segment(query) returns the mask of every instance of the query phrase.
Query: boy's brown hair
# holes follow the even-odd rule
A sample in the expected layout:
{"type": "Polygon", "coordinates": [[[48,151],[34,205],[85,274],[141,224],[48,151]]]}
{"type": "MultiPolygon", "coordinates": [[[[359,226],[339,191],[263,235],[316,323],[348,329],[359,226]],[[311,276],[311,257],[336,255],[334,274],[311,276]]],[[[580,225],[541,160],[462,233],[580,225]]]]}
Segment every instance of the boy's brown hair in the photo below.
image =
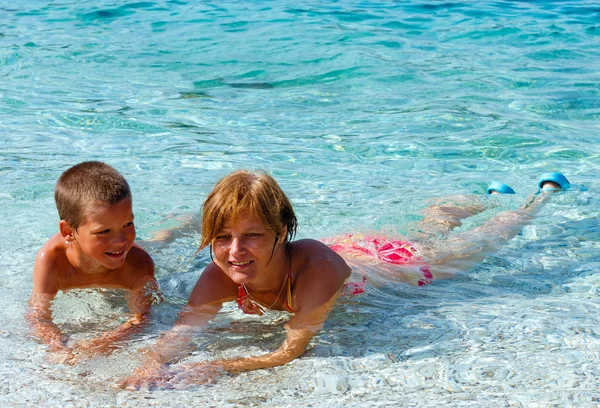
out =
{"type": "Polygon", "coordinates": [[[296,232],[297,226],[297,220],[291,203],[277,182],[270,176],[263,171],[252,172],[244,170],[239,170],[227,175],[217,183],[205,201],[202,208],[202,236],[199,251],[210,244],[227,222],[235,222],[242,212],[247,212],[259,218],[267,229],[278,236],[284,226],[287,226],[286,243],[292,240],[296,232]]]}
{"type": "Polygon", "coordinates": [[[55,200],[59,215],[61,220],[65,220],[75,231],[85,221],[84,214],[87,207],[95,202],[100,202],[114,205],[126,198],[131,198],[130,188],[124,177],[114,168],[102,162],[96,161],[90,161],[77,164],[63,172],[57,182],[55,189],[55,200]]]}

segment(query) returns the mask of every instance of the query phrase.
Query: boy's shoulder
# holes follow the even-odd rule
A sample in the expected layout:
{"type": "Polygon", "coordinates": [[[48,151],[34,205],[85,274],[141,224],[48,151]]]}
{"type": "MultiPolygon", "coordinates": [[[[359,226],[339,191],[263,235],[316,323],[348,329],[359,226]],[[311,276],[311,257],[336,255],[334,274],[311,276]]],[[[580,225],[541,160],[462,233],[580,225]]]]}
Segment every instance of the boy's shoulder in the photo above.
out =
{"type": "Polygon", "coordinates": [[[51,266],[54,271],[59,271],[67,267],[69,263],[66,254],[66,244],[60,233],[57,233],[50,238],[39,250],[36,256],[36,263],[39,266],[51,266]]]}
{"type": "Polygon", "coordinates": [[[48,240],[39,250],[36,256],[34,264],[33,275],[34,293],[43,293],[53,295],[59,290],[59,280],[70,272],[72,266],[69,261],[66,254],[66,244],[61,235],[57,233],[48,240]]]}
{"type": "Polygon", "coordinates": [[[135,282],[144,277],[154,277],[154,263],[152,257],[142,248],[138,245],[134,244],[127,255],[126,262],[124,266],[123,271],[128,280],[135,282]]]}
{"type": "Polygon", "coordinates": [[[127,264],[133,264],[136,266],[140,266],[144,267],[149,266],[155,266],[152,257],[142,248],[136,244],[134,244],[127,255],[127,264]]]}

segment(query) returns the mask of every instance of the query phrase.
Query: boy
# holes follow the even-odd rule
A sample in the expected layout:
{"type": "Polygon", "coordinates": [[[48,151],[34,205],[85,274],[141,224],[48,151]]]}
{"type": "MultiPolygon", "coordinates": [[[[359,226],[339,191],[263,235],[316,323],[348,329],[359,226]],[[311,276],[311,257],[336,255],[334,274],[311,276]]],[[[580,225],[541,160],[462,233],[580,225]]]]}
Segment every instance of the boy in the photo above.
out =
{"type": "Polygon", "coordinates": [[[49,346],[49,350],[55,353],[54,361],[70,364],[74,364],[83,359],[110,352],[116,348],[115,343],[125,339],[141,329],[146,322],[151,305],[161,300],[158,284],[154,276],[154,264],[149,254],[133,243],[136,236],[130,188],[124,177],[112,167],[102,162],[91,161],[78,164],[65,171],[58,180],[55,190],[55,199],[60,218],[59,232],[49,239],[39,251],[35,259],[33,275],[33,289],[29,304],[27,319],[31,325],[35,336],[49,346]],[[133,316],[114,330],[92,340],[78,342],[70,348],[66,344],[67,338],[53,322],[51,308],[52,302],[59,290],[65,291],[70,289],[91,287],[124,289],[129,291],[128,305],[133,316]]]}

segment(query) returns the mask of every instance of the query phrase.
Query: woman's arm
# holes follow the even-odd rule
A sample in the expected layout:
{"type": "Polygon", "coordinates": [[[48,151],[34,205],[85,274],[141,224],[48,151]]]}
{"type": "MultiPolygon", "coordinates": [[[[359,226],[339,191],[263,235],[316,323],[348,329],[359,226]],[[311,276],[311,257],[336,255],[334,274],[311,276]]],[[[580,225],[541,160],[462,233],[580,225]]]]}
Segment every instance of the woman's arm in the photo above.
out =
{"type": "Polygon", "coordinates": [[[310,341],[318,331],[322,328],[328,312],[333,306],[337,297],[337,293],[330,301],[315,310],[307,316],[300,313],[296,314],[285,327],[286,331],[286,338],[277,351],[265,355],[246,358],[231,359],[208,362],[185,364],[178,366],[173,370],[165,372],[165,376],[158,381],[175,388],[183,388],[193,385],[209,383],[213,381],[224,372],[237,372],[276,367],[283,365],[299,357],[305,352],[310,341]]]}
{"type": "Polygon", "coordinates": [[[186,214],[175,217],[180,221],[179,225],[169,228],[160,230],[153,233],[152,237],[144,242],[150,243],[155,242],[159,242],[164,244],[168,244],[185,235],[198,234],[199,225],[200,223],[198,217],[192,214],[186,214]]]}
{"type": "Polygon", "coordinates": [[[236,372],[275,367],[285,364],[301,356],[306,350],[310,341],[314,336],[323,326],[328,314],[339,296],[339,291],[326,302],[308,312],[299,309],[285,327],[286,333],[286,338],[279,348],[274,352],[260,356],[216,361],[211,363],[222,368],[226,371],[236,372]]]}
{"type": "Polygon", "coordinates": [[[246,358],[219,360],[211,362],[187,364],[179,367],[169,384],[176,386],[186,386],[192,384],[199,384],[210,382],[219,371],[237,372],[267,368],[283,365],[301,356],[306,350],[310,341],[318,331],[322,329],[328,314],[339,297],[345,281],[350,276],[350,269],[341,257],[329,250],[324,253],[317,248],[315,257],[311,257],[305,268],[299,273],[294,286],[293,294],[294,304],[298,309],[285,327],[286,331],[286,339],[276,351],[264,355],[246,358]]]}
{"type": "Polygon", "coordinates": [[[145,358],[141,365],[136,369],[132,375],[119,382],[118,386],[122,388],[137,389],[153,383],[166,381],[169,377],[165,377],[167,366],[176,362],[191,351],[190,344],[193,334],[209,323],[215,316],[221,308],[223,303],[235,299],[235,285],[212,263],[207,267],[198,280],[190,296],[187,306],[181,311],[174,327],[160,337],[152,348],[145,351],[145,358]]]}
{"type": "Polygon", "coordinates": [[[187,306],[183,309],[175,326],[170,330],[161,335],[152,348],[148,348],[144,350],[145,358],[141,364],[132,375],[120,381],[117,386],[121,388],[134,389],[144,388],[151,384],[164,383],[172,377],[167,371],[169,365],[175,363],[192,351],[190,344],[193,336],[199,329],[207,324],[219,311],[222,303],[216,303],[212,305],[205,305],[201,307],[193,307],[187,306]]]}

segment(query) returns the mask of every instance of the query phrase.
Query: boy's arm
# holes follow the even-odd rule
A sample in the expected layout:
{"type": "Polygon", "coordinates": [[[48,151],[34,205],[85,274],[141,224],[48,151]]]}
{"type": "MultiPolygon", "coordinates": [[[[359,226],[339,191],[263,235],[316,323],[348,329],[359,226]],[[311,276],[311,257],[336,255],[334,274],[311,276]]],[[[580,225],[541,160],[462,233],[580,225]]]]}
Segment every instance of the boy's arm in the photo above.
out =
{"type": "Polygon", "coordinates": [[[102,335],[98,338],[86,341],[81,341],[73,346],[74,352],[77,356],[90,358],[102,354],[106,354],[117,348],[117,343],[124,340],[141,331],[149,322],[149,313],[153,304],[159,303],[163,300],[158,283],[154,276],[154,266],[152,260],[148,254],[143,251],[142,256],[137,255],[137,265],[143,265],[143,267],[138,266],[137,273],[143,275],[131,286],[128,298],[128,303],[129,309],[132,315],[128,320],[120,325],[115,329],[102,335]]]}
{"type": "Polygon", "coordinates": [[[52,302],[58,291],[57,271],[60,267],[60,263],[56,261],[56,252],[52,248],[49,241],[38,253],[34,262],[33,279],[33,287],[31,296],[28,305],[28,309],[25,317],[32,329],[34,337],[48,345],[51,351],[66,351],[63,339],[63,335],[58,327],[53,322],[51,308],[52,302]]]}
{"type": "Polygon", "coordinates": [[[43,294],[37,293],[33,293],[30,298],[26,315],[26,321],[30,324],[34,337],[49,346],[49,351],[62,351],[66,350],[63,339],[63,335],[60,330],[53,322],[51,308],[52,302],[54,295],[43,294]]]}
{"type": "Polygon", "coordinates": [[[118,342],[126,340],[144,329],[149,322],[149,312],[152,304],[160,302],[162,299],[157,281],[152,278],[138,288],[132,289],[129,302],[132,315],[127,321],[121,324],[113,330],[105,333],[99,337],[91,340],[79,341],[73,347],[73,352],[79,360],[87,358],[92,358],[98,355],[107,354],[118,348],[118,342]],[[137,307],[132,307],[132,302],[134,302],[137,307]],[[138,308],[143,304],[144,308],[138,308]]]}

